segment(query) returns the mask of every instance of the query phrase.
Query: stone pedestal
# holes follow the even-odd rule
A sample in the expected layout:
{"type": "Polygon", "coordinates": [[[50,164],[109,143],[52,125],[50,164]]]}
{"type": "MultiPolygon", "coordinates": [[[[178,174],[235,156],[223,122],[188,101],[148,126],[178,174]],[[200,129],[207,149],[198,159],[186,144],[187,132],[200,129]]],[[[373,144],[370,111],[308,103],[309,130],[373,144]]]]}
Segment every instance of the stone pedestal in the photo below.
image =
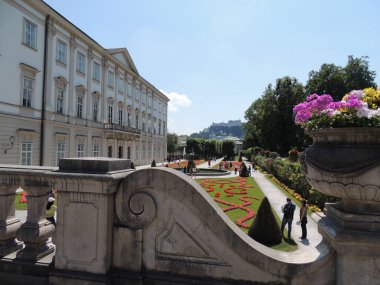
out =
{"type": "Polygon", "coordinates": [[[16,239],[16,233],[20,226],[21,225],[20,220],[15,217],[15,212],[14,203],[16,192],[17,186],[13,185],[0,185],[0,257],[7,255],[22,248],[23,244],[16,239]]]}
{"type": "Polygon", "coordinates": [[[373,215],[356,215],[339,209],[333,204],[328,204],[325,212],[327,216],[320,221],[319,226],[319,231],[337,252],[336,271],[336,285],[357,285],[380,284],[379,267],[380,269],[380,247],[379,216],[373,215]]]}
{"type": "Polygon", "coordinates": [[[60,161],[60,170],[56,177],[56,187],[58,191],[58,199],[59,203],[56,242],[57,247],[55,259],[55,268],[60,272],[50,281],[56,284],[67,284],[59,281],[65,272],[81,272],[81,274],[96,274],[98,280],[102,279],[98,276],[106,276],[111,267],[112,259],[112,236],[114,220],[114,205],[115,193],[120,186],[120,182],[130,171],[130,160],[122,159],[89,158],[75,159],[65,158],[60,161]]]}
{"type": "Polygon", "coordinates": [[[313,139],[313,145],[306,150],[302,158],[302,167],[309,182],[314,188],[323,193],[340,198],[340,203],[326,205],[326,217],[319,222],[319,230],[337,252],[336,270],[336,285],[353,285],[380,284],[380,176],[380,128],[338,128],[336,129],[325,129],[308,132],[313,139]]]}
{"type": "Polygon", "coordinates": [[[47,255],[54,252],[54,246],[49,238],[53,236],[55,229],[54,225],[50,221],[46,220],[46,213],[47,195],[51,189],[50,187],[40,187],[42,186],[35,187],[31,186],[26,188],[28,194],[27,198],[28,208],[27,219],[17,232],[17,238],[25,243],[25,248],[21,250],[17,253],[17,258],[28,259],[26,260],[37,261],[47,255]]]}

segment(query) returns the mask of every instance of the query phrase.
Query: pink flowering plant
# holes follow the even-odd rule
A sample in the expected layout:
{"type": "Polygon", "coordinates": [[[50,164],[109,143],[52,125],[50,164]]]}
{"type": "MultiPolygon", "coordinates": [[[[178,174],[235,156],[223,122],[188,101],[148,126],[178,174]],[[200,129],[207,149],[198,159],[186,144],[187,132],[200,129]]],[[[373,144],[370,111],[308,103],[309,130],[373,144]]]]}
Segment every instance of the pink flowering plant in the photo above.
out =
{"type": "Polygon", "coordinates": [[[308,96],[306,101],[294,106],[293,111],[295,115],[295,122],[300,125],[306,130],[313,130],[325,128],[358,127],[380,127],[380,90],[376,90],[372,88],[367,88],[363,90],[354,90],[344,96],[341,101],[334,102],[331,96],[327,94],[320,95],[312,94],[308,96]]]}

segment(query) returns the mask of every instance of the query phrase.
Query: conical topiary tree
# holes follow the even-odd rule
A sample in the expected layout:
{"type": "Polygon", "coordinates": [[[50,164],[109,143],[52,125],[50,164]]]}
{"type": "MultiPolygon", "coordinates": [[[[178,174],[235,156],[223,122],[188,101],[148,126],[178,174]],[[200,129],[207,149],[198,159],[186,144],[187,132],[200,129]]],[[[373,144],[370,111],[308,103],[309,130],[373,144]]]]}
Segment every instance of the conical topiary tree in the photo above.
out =
{"type": "Polygon", "coordinates": [[[156,167],[156,163],[154,159],[151,164],[151,167],[156,167]]]}
{"type": "Polygon", "coordinates": [[[248,235],[255,240],[260,243],[267,245],[273,245],[278,244],[282,242],[282,237],[280,228],[272,211],[271,206],[267,197],[264,197],[259,208],[255,218],[250,228],[249,227],[248,235]]]}
{"type": "Polygon", "coordinates": [[[132,160],[130,168],[132,169],[136,169],[134,164],[132,160]]]}
{"type": "Polygon", "coordinates": [[[250,176],[248,171],[247,167],[244,162],[242,162],[241,167],[241,171],[239,172],[239,176],[242,177],[248,177],[250,176]]]}

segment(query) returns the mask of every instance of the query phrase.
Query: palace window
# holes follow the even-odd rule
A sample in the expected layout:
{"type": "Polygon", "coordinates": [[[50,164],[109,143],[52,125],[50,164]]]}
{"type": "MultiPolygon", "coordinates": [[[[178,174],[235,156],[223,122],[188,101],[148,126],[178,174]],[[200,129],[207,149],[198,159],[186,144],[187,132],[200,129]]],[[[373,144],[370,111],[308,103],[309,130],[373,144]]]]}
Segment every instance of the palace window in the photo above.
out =
{"type": "Polygon", "coordinates": [[[63,114],[64,106],[64,90],[60,88],[57,88],[56,91],[57,100],[56,109],[56,113],[61,114],[63,114]]]}
{"type": "Polygon", "coordinates": [[[108,123],[112,124],[113,122],[113,107],[112,105],[108,105],[108,123]]]}
{"type": "Polygon", "coordinates": [[[62,62],[60,63],[66,64],[67,44],[59,40],[57,40],[57,61],[62,62]]]}
{"type": "Polygon", "coordinates": [[[57,148],[56,155],[57,159],[56,163],[57,167],[59,164],[59,160],[65,157],[65,144],[64,142],[61,142],[57,143],[57,148]]]}
{"type": "Polygon", "coordinates": [[[123,121],[123,109],[119,108],[118,113],[118,124],[121,125],[122,125],[123,121]]]}
{"type": "Polygon", "coordinates": [[[77,99],[77,117],[79,118],[83,118],[83,96],[78,96],[77,99]]]}
{"type": "Polygon", "coordinates": [[[94,99],[93,104],[93,121],[97,122],[98,120],[98,115],[99,105],[99,101],[98,99],[94,99]]]}
{"type": "Polygon", "coordinates": [[[77,157],[79,158],[84,157],[84,144],[78,144],[77,147],[77,157]]]}
{"type": "Polygon", "coordinates": [[[77,71],[78,71],[84,74],[85,72],[85,63],[86,65],[85,55],[83,53],[79,52],[77,54],[77,71]]]}
{"type": "Polygon", "coordinates": [[[100,64],[96,62],[94,62],[93,65],[93,79],[99,81],[100,81],[100,64]]]}
{"type": "Polygon", "coordinates": [[[32,143],[31,141],[21,142],[21,165],[32,165],[32,143]]]}
{"type": "Polygon", "coordinates": [[[123,146],[119,146],[118,149],[118,158],[123,158],[123,146]]]}
{"type": "Polygon", "coordinates": [[[107,80],[108,87],[112,88],[112,89],[114,88],[114,84],[115,78],[114,72],[113,72],[109,70],[108,73],[108,82],[107,80]]]}
{"type": "Polygon", "coordinates": [[[139,117],[137,113],[135,116],[135,127],[138,128],[139,128],[139,117]]]}
{"type": "Polygon", "coordinates": [[[27,107],[31,107],[32,106],[33,90],[33,79],[31,79],[27,77],[23,77],[23,106],[27,107]]]}
{"type": "Polygon", "coordinates": [[[124,93],[124,79],[121,77],[119,77],[118,82],[118,92],[120,93],[124,93]]]}
{"type": "Polygon", "coordinates": [[[23,43],[32,48],[35,49],[37,48],[37,25],[34,24],[28,20],[24,19],[24,34],[23,43]]]}
{"type": "Polygon", "coordinates": [[[93,147],[93,156],[95,157],[99,157],[99,145],[98,144],[94,144],[93,147]]]}

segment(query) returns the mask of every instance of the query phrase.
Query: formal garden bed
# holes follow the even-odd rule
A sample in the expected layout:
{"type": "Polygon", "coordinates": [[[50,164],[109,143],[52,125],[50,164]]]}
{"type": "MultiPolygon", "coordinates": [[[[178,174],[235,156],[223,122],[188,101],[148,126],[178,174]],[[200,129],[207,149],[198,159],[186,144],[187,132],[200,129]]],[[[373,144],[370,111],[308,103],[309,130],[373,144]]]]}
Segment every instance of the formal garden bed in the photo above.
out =
{"type": "MultiPolygon", "coordinates": [[[[223,210],[240,228],[246,234],[254,219],[258,209],[264,197],[265,196],[252,177],[245,178],[241,177],[234,177],[232,178],[214,178],[198,179],[196,180],[223,210]]],[[[297,246],[293,240],[283,240],[282,243],[271,247],[271,248],[284,251],[293,251],[297,249],[297,246]]],[[[280,223],[280,218],[274,213],[279,225],[280,223]]]]}
{"type": "Polygon", "coordinates": [[[23,191],[21,192],[16,193],[15,202],[15,209],[18,210],[27,210],[27,204],[26,200],[27,192],[23,191]]]}

